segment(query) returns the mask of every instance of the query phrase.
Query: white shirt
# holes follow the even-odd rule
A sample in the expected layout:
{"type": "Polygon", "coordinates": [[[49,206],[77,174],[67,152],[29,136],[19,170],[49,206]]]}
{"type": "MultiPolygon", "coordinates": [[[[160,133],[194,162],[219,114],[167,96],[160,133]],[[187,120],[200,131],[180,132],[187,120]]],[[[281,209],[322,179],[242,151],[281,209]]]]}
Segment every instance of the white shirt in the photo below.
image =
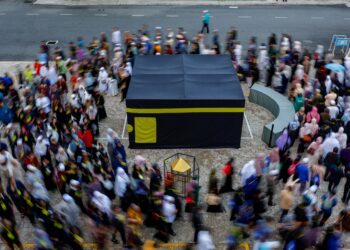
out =
{"type": "Polygon", "coordinates": [[[44,109],[45,114],[46,113],[49,113],[51,111],[50,106],[50,99],[46,96],[42,96],[44,97],[40,97],[36,99],[36,106],[40,109],[44,109]]]}
{"type": "Polygon", "coordinates": [[[40,69],[40,75],[42,78],[47,77],[49,72],[47,67],[46,66],[42,66],[40,69]]]}
{"type": "Polygon", "coordinates": [[[41,142],[37,142],[35,146],[35,154],[40,157],[45,156],[47,152],[47,147],[49,144],[49,143],[46,139],[42,139],[42,141],[41,142]]]}
{"type": "Polygon", "coordinates": [[[9,177],[14,177],[15,180],[23,180],[23,176],[18,162],[12,157],[12,154],[7,151],[5,151],[4,154],[1,154],[3,158],[4,156],[6,160],[6,162],[4,165],[0,165],[0,173],[5,174],[9,177]],[[15,161],[17,162],[17,166],[13,165],[13,161],[15,161]]]}
{"type": "Polygon", "coordinates": [[[174,204],[169,202],[165,200],[163,202],[163,207],[162,211],[165,218],[166,222],[171,223],[173,223],[175,221],[176,217],[176,208],[174,204]]]}
{"type": "Polygon", "coordinates": [[[336,119],[339,113],[339,108],[336,106],[330,106],[328,107],[330,116],[331,119],[336,119]]]}
{"type": "Polygon", "coordinates": [[[117,31],[112,32],[112,43],[117,44],[121,44],[121,32],[119,30],[115,30],[117,31]]]}
{"type": "Polygon", "coordinates": [[[256,173],[255,165],[255,161],[253,160],[251,160],[243,166],[240,173],[241,177],[241,184],[242,188],[246,183],[246,180],[253,175],[257,174],[256,173]]]}

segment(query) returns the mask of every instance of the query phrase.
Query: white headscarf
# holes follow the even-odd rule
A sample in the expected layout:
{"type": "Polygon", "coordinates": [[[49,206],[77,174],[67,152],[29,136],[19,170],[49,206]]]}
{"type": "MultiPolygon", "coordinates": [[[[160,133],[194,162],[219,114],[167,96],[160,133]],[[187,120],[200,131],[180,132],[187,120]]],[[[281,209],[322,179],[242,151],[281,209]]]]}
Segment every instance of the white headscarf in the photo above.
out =
{"type": "Polygon", "coordinates": [[[103,212],[107,214],[107,215],[111,215],[111,200],[105,195],[98,191],[94,191],[93,194],[92,203],[95,204],[98,209],[103,212]]]}
{"type": "Polygon", "coordinates": [[[251,160],[243,166],[240,173],[241,177],[241,184],[242,188],[246,183],[246,180],[253,175],[257,174],[256,173],[255,162],[254,160],[251,160]]]}
{"type": "Polygon", "coordinates": [[[98,79],[99,83],[101,81],[106,81],[108,77],[108,74],[104,67],[101,67],[99,72],[98,79]]]}
{"type": "Polygon", "coordinates": [[[325,83],[327,95],[331,90],[332,86],[332,82],[330,77],[331,76],[327,75],[325,83]]]}
{"type": "Polygon", "coordinates": [[[199,231],[198,236],[198,243],[196,249],[199,250],[213,250],[215,249],[215,245],[214,245],[212,237],[208,231],[199,231]]]}
{"type": "Polygon", "coordinates": [[[123,168],[119,167],[117,169],[117,175],[115,181],[115,192],[118,196],[119,197],[123,197],[127,188],[128,184],[130,183],[130,179],[128,175],[125,172],[123,168]]]}
{"type": "Polygon", "coordinates": [[[318,55],[319,53],[320,58],[323,56],[324,52],[324,46],[322,45],[317,45],[316,51],[315,51],[318,55]]]}
{"type": "Polygon", "coordinates": [[[127,73],[131,76],[132,74],[132,67],[130,62],[127,62],[126,65],[125,69],[127,73]]]}
{"type": "Polygon", "coordinates": [[[35,153],[38,157],[42,157],[46,155],[47,153],[47,147],[49,144],[48,140],[43,138],[44,137],[40,135],[37,139],[37,141],[35,147],[35,153]]]}
{"type": "Polygon", "coordinates": [[[311,134],[314,136],[318,131],[319,129],[319,125],[317,124],[317,120],[314,118],[312,118],[310,125],[311,134]]]}
{"type": "Polygon", "coordinates": [[[57,82],[58,78],[58,77],[55,67],[50,67],[48,71],[48,75],[47,77],[49,80],[51,85],[55,84],[57,82]]]}
{"type": "Polygon", "coordinates": [[[340,127],[337,134],[336,133],[336,137],[338,140],[340,145],[340,149],[342,149],[346,148],[347,144],[347,134],[344,133],[344,128],[342,127],[340,127]]]}
{"type": "Polygon", "coordinates": [[[47,202],[49,202],[49,197],[48,192],[45,187],[41,183],[37,182],[36,181],[33,185],[32,194],[35,199],[39,199],[43,200],[47,202]]]}
{"type": "Polygon", "coordinates": [[[340,148],[340,144],[338,140],[336,138],[336,134],[334,133],[332,133],[331,136],[325,139],[322,145],[323,151],[323,157],[325,158],[328,153],[333,151],[333,150],[335,147],[340,148]]]}
{"type": "Polygon", "coordinates": [[[119,137],[117,133],[113,130],[110,128],[108,128],[107,131],[107,140],[109,143],[113,143],[114,141],[114,139],[119,139],[119,137]]]}
{"type": "Polygon", "coordinates": [[[236,44],[235,48],[234,53],[236,57],[237,64],[240,65],[242,52],[242,48],[243,48],[241,44],[236,44]]]}
{"type": "Polygon", "coordinates": [[[74,200],[70,195],[66,194],[63,195],[63,200],[55,206],[55,210],[59,213],[68,224],[72,226],[76,226],[78,224],[79,220],[80,213],[80,209],[77,205],[74,200]]]}
{"type": "Polygon", "coordinates": [[[146,160],[143,156],[139,155],[138,155],[136,156],[135,157],[135,164],[138,166],[143,166],[145,164],[146,160]]]}
{"type": "Polygon", "coordinates": [[[304,75],[304,66],[300,64],[298,64],[297,67],[295,74],[296,78],[300,81],[303,79],[304,75]]]}
{"type": "Polygon", "coordinates": [[[68,156],[63,147],[59,147],[58,149],[58,153],[56,155],[56,160],[60,163],[66,163],[64,162],[68,161],[68,156]]]}
{"type": "Polygon", "coordinates": [[[165,218],[166,222],[171,223],[172,223],[175,221],[176,217],[176,210],[175,201],[174,197],[167,195],[166,194],[163,198],[162,212],[165,218]]]}
{"type": "Polygon", "coordinates": [[[29,164],[27,167],[28,170],[25,175],[26,182],[31,186],[32,186],[37,182],[43,185],[44,185],[43,176],[40,170],[33,166],[29,164]]]}

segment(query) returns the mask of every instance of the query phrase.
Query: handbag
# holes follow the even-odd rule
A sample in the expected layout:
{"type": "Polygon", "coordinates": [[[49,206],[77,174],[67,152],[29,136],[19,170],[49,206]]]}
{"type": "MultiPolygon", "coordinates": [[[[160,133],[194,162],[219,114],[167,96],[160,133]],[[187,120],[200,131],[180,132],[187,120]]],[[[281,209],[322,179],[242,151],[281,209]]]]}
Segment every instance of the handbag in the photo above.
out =
{"type": "Polygon", "coordinates": [[[295,164],[291,164],[288,169],[288,174],[291,175],[295,174],[296,168],[299,164],[300,163],[293,163],[295,164]]]}
{"type": "Polygon", "coordinates": [[[220,205],[221,203],[221,199],[218,195],[212,194],[208,194],[206,198],[206,203],[209,205],[220,205]]]}

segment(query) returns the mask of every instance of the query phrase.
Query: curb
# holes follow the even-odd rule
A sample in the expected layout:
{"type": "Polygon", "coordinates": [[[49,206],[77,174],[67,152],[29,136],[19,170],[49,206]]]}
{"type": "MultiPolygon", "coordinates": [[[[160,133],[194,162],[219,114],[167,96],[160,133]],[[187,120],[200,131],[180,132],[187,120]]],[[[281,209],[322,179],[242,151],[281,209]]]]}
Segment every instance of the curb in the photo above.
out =
{"type": "Polygon", "coordinates": [[[164,6],[200,6],[198,5],[207,6],[270,6],[289,6],[316,5],[320,6],[333,5],[331,6],[340,5],[344,5],[350,8],[350,3],[346,3],[345,1],[326,1],[324,2],[316,1],[295,2],[279,3],[272,1],[234,1],[161,1],[145,1],[141,3],[141,1],[132,1],[118,0],[113,3],[109,1],[101,1],[99,2],[95,1],[87,3],[76,0],[37,0],[32,4],[37,5],[77,6],[141,6],[149,6],[153,5],[164,6]]]}

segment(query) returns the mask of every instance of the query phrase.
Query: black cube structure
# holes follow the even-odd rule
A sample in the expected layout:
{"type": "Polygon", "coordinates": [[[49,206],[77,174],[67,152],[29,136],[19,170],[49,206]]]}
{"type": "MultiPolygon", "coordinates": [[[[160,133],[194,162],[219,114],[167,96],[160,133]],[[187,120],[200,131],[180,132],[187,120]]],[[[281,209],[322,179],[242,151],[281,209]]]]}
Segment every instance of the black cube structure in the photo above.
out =
{"type": "Polygon", "coordinates": [[[129,148],[215,148],[226,147],[239,148],[242,128],[245,103],[243,92],[229,56],[225,55],[174,55],[170,56],[136,56],[131,80],[126,100],[129,141],[129,148]]]}

